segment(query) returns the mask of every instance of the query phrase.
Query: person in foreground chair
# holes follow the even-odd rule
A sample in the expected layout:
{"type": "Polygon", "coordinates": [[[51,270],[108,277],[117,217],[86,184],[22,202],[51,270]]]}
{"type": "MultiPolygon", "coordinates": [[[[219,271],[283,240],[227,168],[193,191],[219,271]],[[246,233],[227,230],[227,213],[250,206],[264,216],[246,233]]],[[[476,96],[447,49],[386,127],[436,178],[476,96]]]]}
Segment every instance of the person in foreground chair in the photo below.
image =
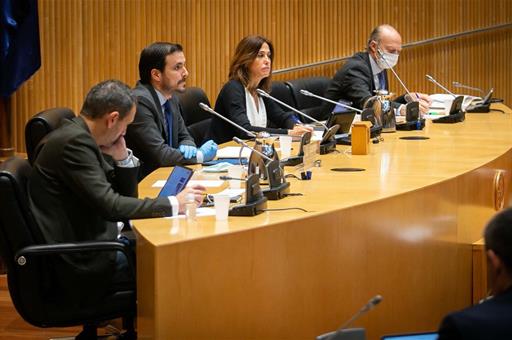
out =
{"type": "MultiPolygon", "coordinates": [[[[274,57],[274,49],[272,43],[267,39],[261,36],[247,36],[241,40],[237,46],[230,65],[229,80],[223,87],[220,92],[215,105],[215,111],[248,130],[254,132],[266,131],[270,133],[299,136],[308,131],[313,131],[310,127],[302,125],[297,117],[291,113],[284,111],[280,106],[269,99],[260,97],[255,90],[260,89],[269,92],[271,85],[272,64],[274,57]]],[[[245,139],[249,137],[243,132],[217,117],[213,117],[209,135],[218,143],[229,141],[235,136],[245,139]]]]}
{"type": "Polygon", "coordinates": [[[486,254],[492,286],[492,296],[478,305],[447,315],[440,325],[439,334],[439,340],[464,339],[512,339],[512,213],[512,209],[507,209],[497,214],[488,224],[484,232],[486,254]]]}
{"type": "MultiPolygon", "coordinates": [[[[376,27],[371,33],[368,41],[366,51],[356,53],[348,59],[336,73],[330,83],[324,95],[325,97],[334,101],[342,100],[346,102],[350,102],[352,106],[362,110],[370,97],[375,96],[375,90],[389,90],[388,74],[387,69],[396,65],[402,48],[402,40],[400,34],[396,29],[389,25],[384,24],[376,27]]],[[[416,98],[411,98],[407,95],[396,98],[392,105],[398,114],[405,115],[405,103],[413,101],[419,101],[421,113],[427,113],[432,100],[425,94],[414,92],[410,93],[416,98]]],[[[324,103],[322,110],[322,115],[325,119],[333,110],[335,104],[324,103]]]]}
{"type": "Polygon", "coordinates": [[[141,160],[140,180],[157,168],[182,164],[200,163],[211,160],[216,156],[217,146],[211,139],[204,143],[201,147],[197,148],[185,125],[181,106],[175,92],[184,92],[189,72],[185,66],[185,56],[181,45],[164,42],[157,42],[148,46],[141,52],[139,64],[139,73],[140,79],[135,88],[134,92],[138,100],[136,113],[134,121],[128,128],[126,137],[128,145],[141,160]]]}
{"type": "MultiPolygon", "coordinates": [[[[184,211],[187,195],[192,192],[199,206],[202,201],[205,187],[199,186],[185,189],[175,197],[166,197],[137,199],[137,184],[138,160],[126,146],[124,138],[126,127],[134,120],[136,99],[129,87],[119,81],[109,80],[100,83],[93,87],[87,95],[79,116],[67,121],[49,135],[36,160],[28,182],[29,205],[41,230],[42,235],[48,244],[91,241],[114,241],[118,239],[118,221],[128,219],[158,217],[174,215],[184,211]]],[[[101,296],[102,291],[113,285],[135,286],[134,276],[124,271],[128,266],[126,257],[119,253],[99,253],[89,256],[82,254],[62,256],[59,260],[59,273],[63,275],[65,281],[67,276],[75,278],[69,285],[70,292],[76,292],[76,285],[83,287],[81,296],[71,295],[70,299],[85,299],[90,292],[92,296],[101,296]],[[92,295],[92,287],[99,287],[92,295]],[[65,275],[66,271],[74,275],[65,275]]]]}

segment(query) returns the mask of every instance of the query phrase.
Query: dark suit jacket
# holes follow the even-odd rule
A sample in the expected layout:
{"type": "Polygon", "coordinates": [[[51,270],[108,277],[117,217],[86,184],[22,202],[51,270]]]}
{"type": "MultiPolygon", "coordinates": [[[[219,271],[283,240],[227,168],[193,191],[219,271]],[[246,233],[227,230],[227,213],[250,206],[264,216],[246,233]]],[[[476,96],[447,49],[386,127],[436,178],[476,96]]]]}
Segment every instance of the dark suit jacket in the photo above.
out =
{"type": "Polygon", "coordinates": [[[138,101],[136,115],[133,123],[128,126],[126,136],[127,145],[140,160],[141,164],[140,179],[160,167],[173,166],[179,164],[192,164],[197,162],[195,158],[186,160],[178,149],[179,145],[183,144],[195,146],[194,140],[190,135],[185,125],[182,115],[182,110],[177,96],[171,97],[171,108],[173,120],[172,127],[172,145],[170,146],[166,143],[168,132],[167,132],[165,120],[159,100],[155,90],[151,85],[144,85],[139,82],[134,90],[136,96],[138,101]]]}
{"type": "MultiPolygon", "coordinates": [[[[356,108],[362,109],[367,99],[375,95],[374,91],[376,88],[372,71],[368,52],[358,52],[348,59],[341,68],[337,71],[324,94],[326,98],[336,101],[341,99],[352,102],[352,106],[356,108]]],[[[334,104],[328,103],[324,103],[322,110],[322,116],[327,117],[333,110],[334,104]]],[[[400,97],[395,100],[393,107],[397,107],[401,103],[405,103],[404,98],[400,97]]],[[[385,76],[386,88],[389,88],[387,71],[385,71],[385,76]]]]}
{"type": "MultiPolygon", "coordinates": [[[[29,202],[31,210],[47,243],[75,242],[101,240],[117,240],[117,220],[166,216],[172,215],[172,208],[167,198],[145,199],[137,199],[137,176],[138,168],[120,168],[112,166],[103,155],[92,137],[84,120],[79,116],[72,120],[64,122],[62,126],[48,136],[48,140],[37,157],[28,184],[29,202]]],[[[114,266],[116,253],[111,252],[88,255],[70,255],[58,259],[57,272],[73,289],[78,285],[84,289],[83,299],[92,287],[97,287],[97,292],[107,288],[114,266]],[[76,280],[72,280],[68,272],[72,272],[76,280]]]]}
{"type": "MultiPolygon", "coordinates": [[[[263,99],[267,114],[267,127],[262,127],[252,126],[247,116],[245,90],[243,84],[236,80],[229,80],[223,87],[220,92],[215,105],[215,111],[233,121],[248,130],[253,132],[266,131],[270,133],[281,134],[287,134],[287,129],[292,129],[295,124],[292,114],[284,111],[279,105],[266,98],[263,99]],[[271,128],[270,125],[281,127],[282,128],[271,128]]],[[[217,143],[223,143],[229,141],[235,136],[246,139],[249,138],[244,132],[231,125],[219,118],[213,117],[210,129],[210,137],[217,143]]]]}
{"type": "Polygon", "coordinates": [[[439,331],[439,340],[443,340],[462,339],[466,340],[503,339],[512,339],[512,289],[511,289],[495,297],[480,304],[446,316],[442,322],[439,331]]]}

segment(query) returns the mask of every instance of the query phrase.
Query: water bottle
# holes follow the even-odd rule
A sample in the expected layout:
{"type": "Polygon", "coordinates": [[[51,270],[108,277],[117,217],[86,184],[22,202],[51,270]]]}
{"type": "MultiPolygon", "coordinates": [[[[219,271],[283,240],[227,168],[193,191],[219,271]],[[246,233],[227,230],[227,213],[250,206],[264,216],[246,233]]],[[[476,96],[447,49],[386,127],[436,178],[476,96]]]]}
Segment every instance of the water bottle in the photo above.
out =
{"type": "Polygon", "coordinates": [[[185,204],[186,211],[186,215],[188,220],[192,221],[196,220],[196,211],[197,207],[193,193],[189,193],[187,196],[186,205],[185,204]]]}

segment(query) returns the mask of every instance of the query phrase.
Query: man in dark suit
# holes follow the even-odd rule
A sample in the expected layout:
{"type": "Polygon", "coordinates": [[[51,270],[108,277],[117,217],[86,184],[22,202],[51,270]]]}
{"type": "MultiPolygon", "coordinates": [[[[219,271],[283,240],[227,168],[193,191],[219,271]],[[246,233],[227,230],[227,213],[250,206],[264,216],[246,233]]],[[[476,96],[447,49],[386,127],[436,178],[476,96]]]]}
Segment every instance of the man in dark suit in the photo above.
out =
{"type": "MultiPolygon", "coordinates": [[[[126,146],[124,138],[127,125],[132,122],[135,114],[135,98],[131,90],[122,82],[110,80],[100,83],[92,88],[85,99],[80,115],[66,122],[58,129],[51,133],[36,159],[33,170],[28,182],[29,204],[44,238],[49,244],[88,241],[117,240],[119,234],[117,221],[136,218],[147,218],[173,215],[183,211],[188,194],[192,193],[199,204],[202,200],[204,188],[199,186],[185,189],[175,197],[166,197],[137,199],[137,182],[138,160],[126,146]]],[[[128,284],[135,285],[133,276],[127,277],[121,268],[125,268],[127,260],[121,253],[104,252],[90,255],[79,254],[67,255],[59,259],[59,269],[56,273],[63,276],[65,280],[77,279],[69,282],[70,287],[84,287],[83,296],[77,297],[75,293],[71,298],[84,298],[94,287],[101,291],[108,288],[112,281],[121,280],[128,284]],[[74,275],[66,275],[66,271],[71,271],[74,275]]]]}
{"type": "Polygon", "coordinates": [[[141,160],[141,179],[157,168],[182,164],[201,163],[212,159],[216,156],[217,145],[211,140],[197,148],[184,123],[182,110],[175,92],[184,92],[188,73],[185,64],[185,58],[182,47],[176,44],[162,42],[151,44],[140,53],[139,70],[140,80],[137,84],[134,92],[138,99],[136,115],[134,121],[127,129],[127,144],[141,160]]]}
{"type": "Polygon", "coordinates": [[[439,340],[464,339],[512,339],[512,209],[508,209],[499,213],[490,221],[485,230],[484,234],[487,259],[491,280],[493,296],[480,304],[446,316],[442,322],[439,331],[439,340]]]}
{"type": "MultiPolygon", "coordinates": [[[[375,90],[384,90],[389,91],[388,78],[388,74],[386,70],[396,65],[402,48],[402,43],[400,34],[391,25],[380,25],[374,29],[370,35],[365,52],[359,52],[350,57],[336,73],[330,83],[324,95],[325,97],[335,101],[342,100],[350,105],[360,109],[364,108],[366,103],[370,97],[375,96],[375,90]]],[[[405,115],[405,103],[412,101],[419,101],[421,113],[426,113],[431,103],[430,97],[424,94],[413,92],[413,99],[408,95],[399,97],[391,104],[398,114],[405,115]]],[[[322,114],[325,119],[333,110],[335,104],[324,103],[322,110],[322,114]]]]}

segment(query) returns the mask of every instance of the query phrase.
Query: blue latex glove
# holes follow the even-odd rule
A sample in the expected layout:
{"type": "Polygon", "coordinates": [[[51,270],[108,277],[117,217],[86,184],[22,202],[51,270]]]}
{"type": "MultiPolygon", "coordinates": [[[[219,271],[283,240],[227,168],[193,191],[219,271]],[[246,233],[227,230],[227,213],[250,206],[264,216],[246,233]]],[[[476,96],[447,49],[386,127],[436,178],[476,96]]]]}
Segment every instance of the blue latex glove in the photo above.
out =
{"type": "Polygon", "coordinates": [[[198,149],[194,146],[190,145],[183,145],[183,144],[179,146],[179,151],[181,152],[185,159],[190,159],[196,156],[197,150],[198,149]]]}
{"type": "Polygon", "coordinates": [[[217,145],[213,140],[210,140],[206,142],[198,149],[203,153],[204,161],[204,162],[212,160],[216,155],[217,150],[218,146],[217,145]]]}

